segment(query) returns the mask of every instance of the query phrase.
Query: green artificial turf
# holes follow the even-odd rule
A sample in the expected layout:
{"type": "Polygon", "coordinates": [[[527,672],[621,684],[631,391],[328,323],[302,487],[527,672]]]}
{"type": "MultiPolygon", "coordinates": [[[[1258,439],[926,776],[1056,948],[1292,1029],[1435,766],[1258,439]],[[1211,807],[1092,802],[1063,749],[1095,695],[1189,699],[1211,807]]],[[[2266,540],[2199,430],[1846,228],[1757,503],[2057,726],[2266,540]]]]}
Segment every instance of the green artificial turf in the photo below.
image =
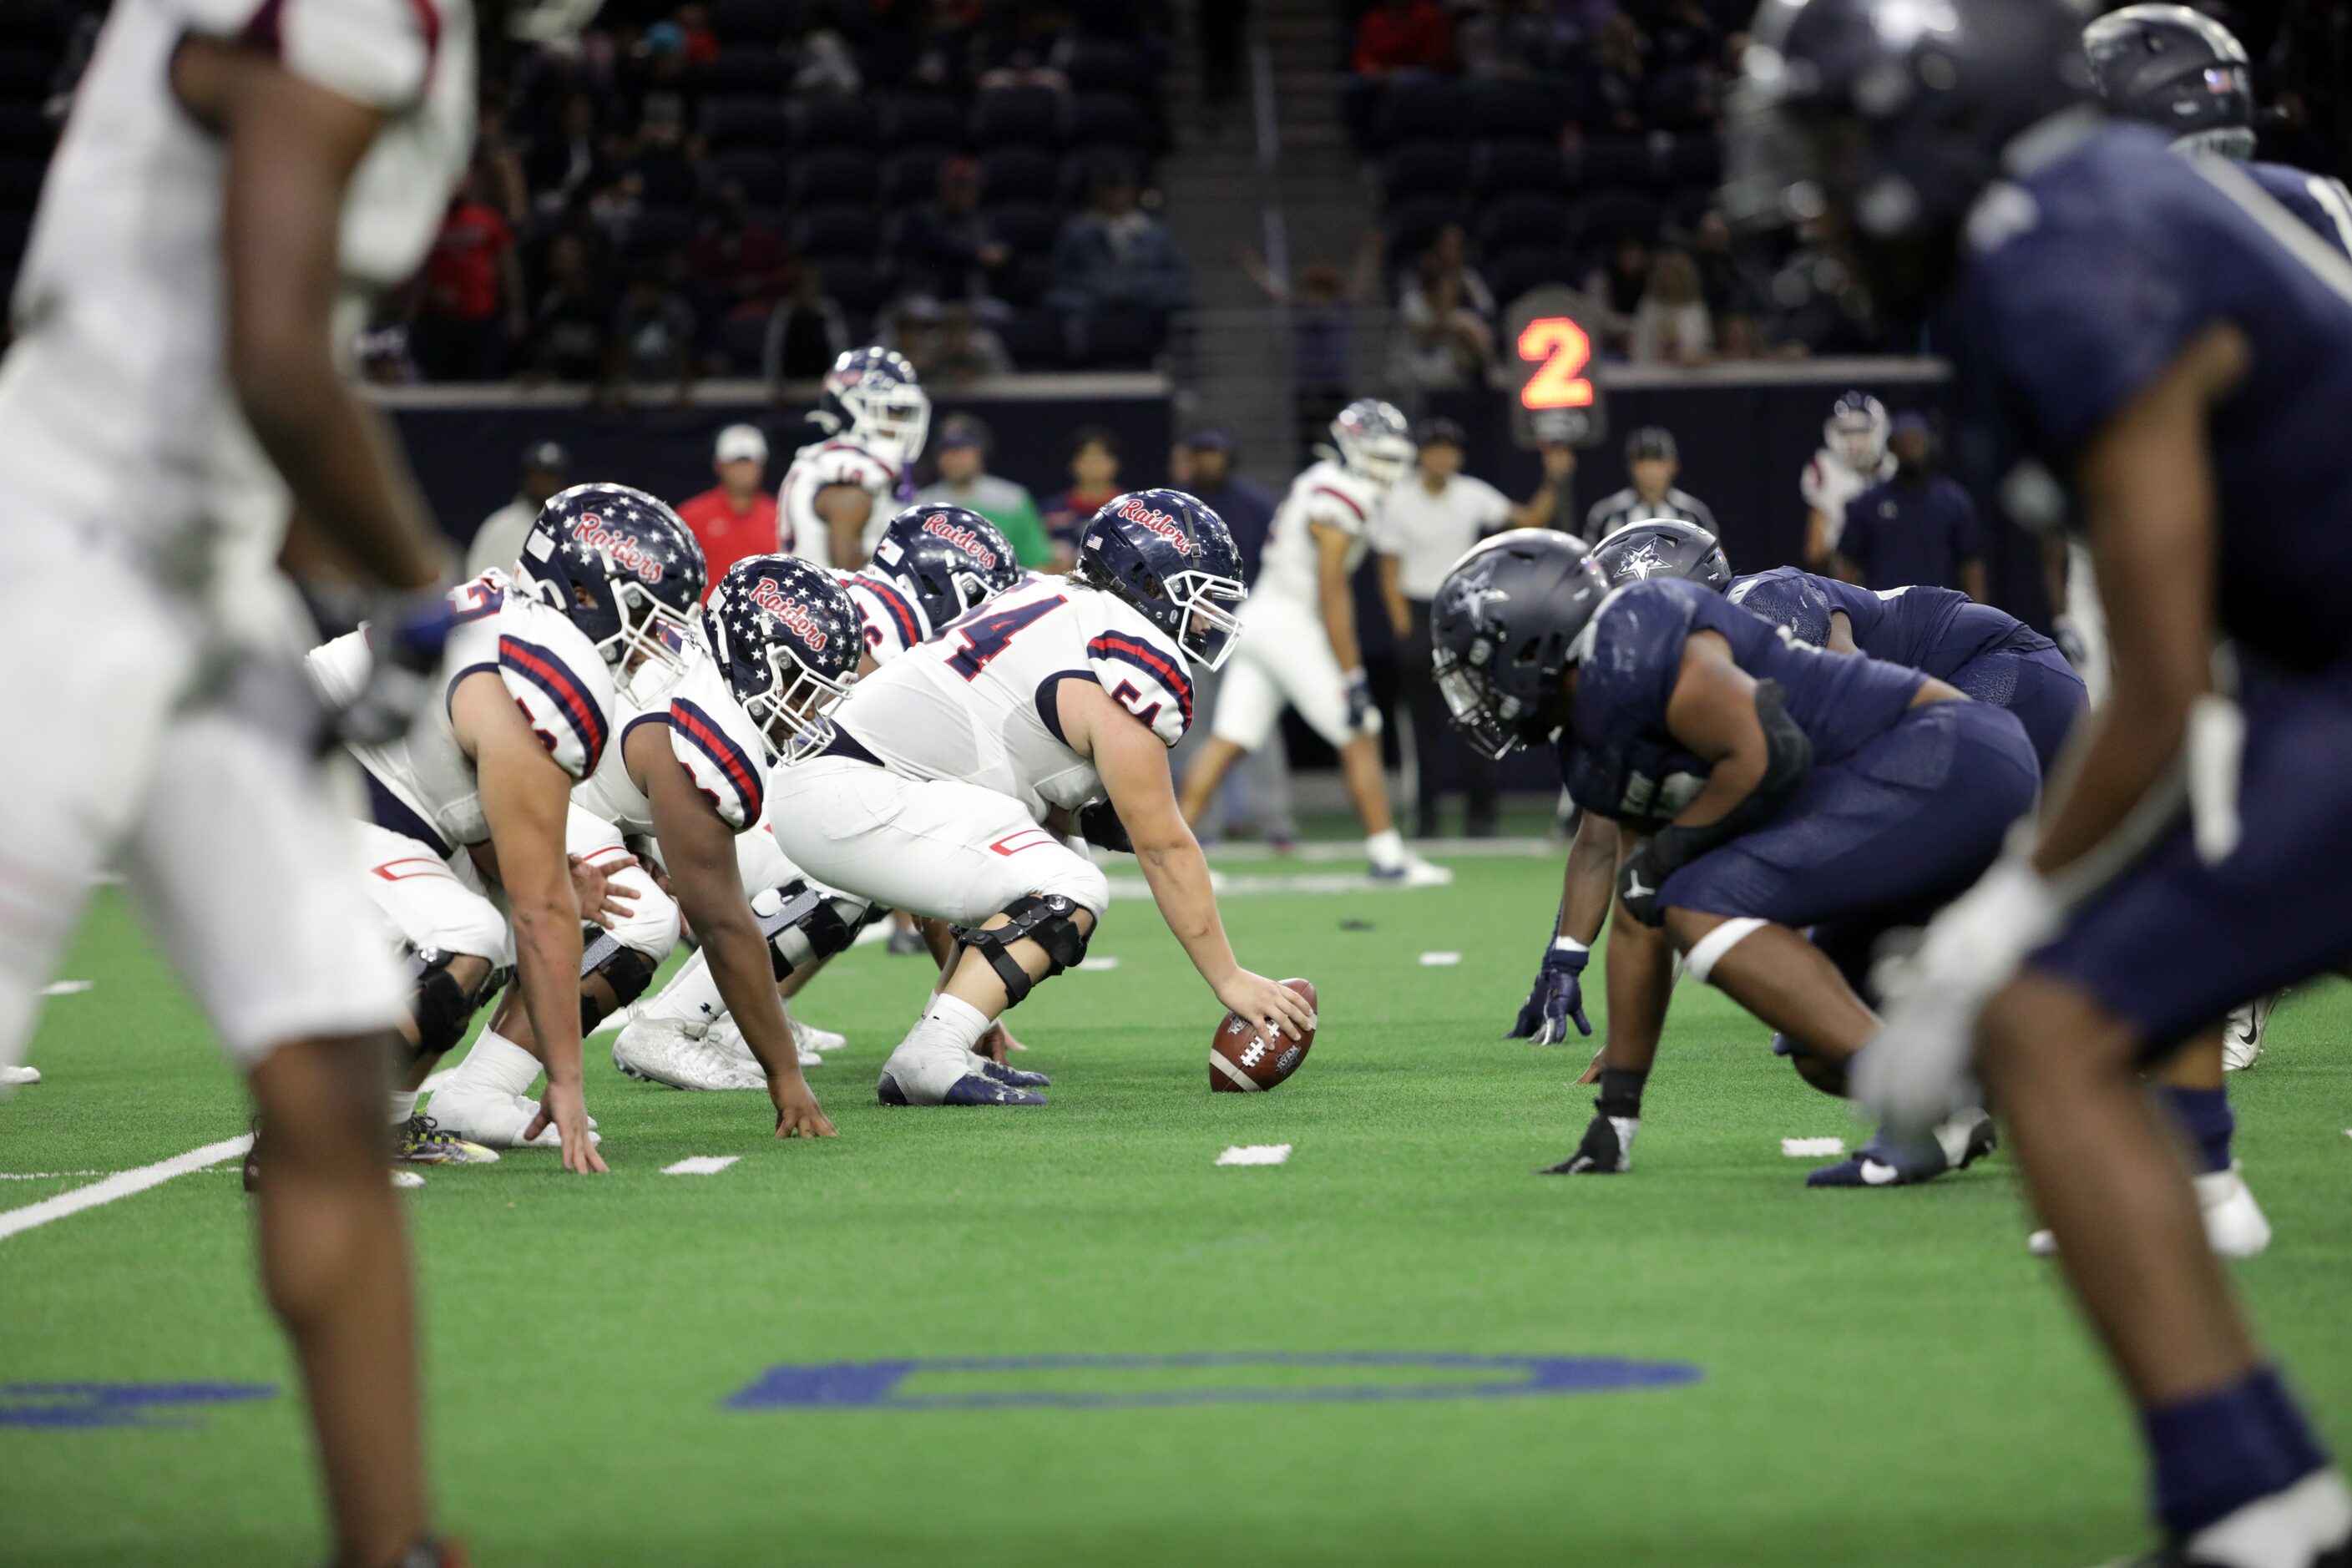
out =
{"type": "MultiPolygon", "coordinates": [[[[1147,904],[1118,903],[1092,950],[1118,965],[1056,979],[1014,1018],[1055,1086],[1043,1111],[889,1111],[873,1102],[873,1073],[925,990],[921,962],[860,948],[810,991],[803,1012],[854,1041],[814,1077],[843,1134],[823,1144],[771,1142],[760,1095],[682,1095],[622,1080],[593,1041],[590,1088],[613,1174],[565,1179],[544,1152],[431,1176],[409,1199],[425,1302],[435,1484],[443,1518],[485,1563],[1974,1564],[2079,1568],[2143,1542],[2131,1424],[2026,1228],[2005,1159],[1920,1191],[1807,1193],[1781,1137],[1860,1134],[1765,1050],[1765,1031],[1707,990],[1681,991],[1631,1177],[1567,1181],[1531,1174],[1574,1147],[1591,1092],[1570,1088],[1588,1052],[1503,1040],[1558,895],[1555,858],[1461,859],[1454,888],[1402,894],[1236,896],[1224,912],[1244,963],[1318,982],[1322,1035],[1297,1078],[1273,1095],[1210,1095],[1204,1047],[1218,1010],[1147,904]],[[1687,1385],[1550,1397],[1066,1408],[729,1410],[724,1402],[772,1365],[912,1357],[1368,1352],[1638,1358],[1700,1368],[1687,1385]],[[1227,1144],[1292,1143],[1280,1168],[1216,1168],[1227,1144]],[[664,1164],[705,1153],[742,1156],[717,1176],[664,1176],[664,1164]]],[[[194,1426],[156,1429],[0,1426],[0,1563],[57,1564],[311,1563],[324,1542],[287,1358],[255,1289],[238,1183],[205,1172],[0,1243],[0,1382],[267,1382],[278,1398],[194,1410],[194,1426]]],[[[48,1079],[0,1106],[0,1172],[114,1172],[241,1131],[239,1089],[118,899],[98,905],[62,973],[93,987],[53,1001],[31,1056],[48,1079]]],[[[2269,1058],[2235,1080],[2244,1162],[2280,1236],[2270,1256],[2237,1268],[2264,1331],[2341,1447],[2352,1436],[2346,989],[2303,992],[2276,1017],[2269,1058]]],[[[899,1392],[1155,1394],[1480,1379],[1470,1372],[1291,1368],[922,1373],[899,1392]]],[[[2,1209],[93,1179],[0,1182],[2,1209]]]]}

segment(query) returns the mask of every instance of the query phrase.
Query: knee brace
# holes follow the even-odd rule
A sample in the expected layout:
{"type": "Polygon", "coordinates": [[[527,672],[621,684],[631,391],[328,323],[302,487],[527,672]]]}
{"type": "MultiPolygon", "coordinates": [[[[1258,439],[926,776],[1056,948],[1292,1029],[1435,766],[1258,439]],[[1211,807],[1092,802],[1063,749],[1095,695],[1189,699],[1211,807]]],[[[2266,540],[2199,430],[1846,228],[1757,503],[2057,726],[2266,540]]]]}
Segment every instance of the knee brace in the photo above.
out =
{"type": "Polygon", "coordinates": [[[953,927],[956,941],[982,953],[1006,987],[1009,1005],[1018,1005],[1036,984],[1007,950],[1013,942],[1033,939],[1045,950],[1049,963],[1044,979],[1058,973],[1082,961],[1090,937],[1074,918],[1080,906],[1066,896],[1029,894],[1016,900],[1003,911],[1009,923],[994,928],[953,927]]]}
{"type": "MultiPolygon", "coordinates": [[[[646,990],[659,964],[654,958],[621,942],[611,932],[591,926],[583,939],[582,980],[601,974],[615,994],[615,1009],[628,1005],[646,990]]],[[[589,1031],[606,1016],[601,1005],[583,993],[580,998],[583,1033],[589,1031]]]]}
{"type": "Polygon", "coordinates": [[[803,965],[822,962],[847,949],[874,911],[867,900],[818,889],[803,879],[796,879],[777,888],[764,890],[752,900],[751,907],[771,948],[773,974],[779,982],[803,965]]]}
{"type": "Polygon", "coordinates": [[[494,971],[478,991],[469,992],[448,970],[453,954],[427,949],[417,955],[420,966],[412,993],[411,1012],[418,1037],[412,1052],[416,1058],[439,1056],[455,1047],[462,1039],[476,1011],[496,988],[500,976],[494,971]]]}

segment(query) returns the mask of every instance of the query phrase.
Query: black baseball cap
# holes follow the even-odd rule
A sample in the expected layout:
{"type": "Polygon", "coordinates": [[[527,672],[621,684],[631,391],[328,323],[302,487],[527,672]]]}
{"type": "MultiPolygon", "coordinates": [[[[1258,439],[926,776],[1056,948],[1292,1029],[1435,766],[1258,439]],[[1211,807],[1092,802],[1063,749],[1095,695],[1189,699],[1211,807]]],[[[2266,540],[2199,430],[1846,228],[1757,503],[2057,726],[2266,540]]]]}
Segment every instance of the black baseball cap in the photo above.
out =
{"type": "Polygon", "coordinates": [[[1195,429],[1187,437],[1183,444],[1185,449],[1195,452],[1213,451],[1230,453],[1234,449],[1235,443],[1230,431],[1216,426],[1205,426],[1195,429]]]}
{"type": "Polygon", "coordinates": [[[1625,458],[1629,465],[1640,461],[1656,459],[1675,461],[1678,456],[1675,438],[1669,431],[1660,426],[1650,426],[1639,427],[1631,432],[1626,439],[1625,458]]]}

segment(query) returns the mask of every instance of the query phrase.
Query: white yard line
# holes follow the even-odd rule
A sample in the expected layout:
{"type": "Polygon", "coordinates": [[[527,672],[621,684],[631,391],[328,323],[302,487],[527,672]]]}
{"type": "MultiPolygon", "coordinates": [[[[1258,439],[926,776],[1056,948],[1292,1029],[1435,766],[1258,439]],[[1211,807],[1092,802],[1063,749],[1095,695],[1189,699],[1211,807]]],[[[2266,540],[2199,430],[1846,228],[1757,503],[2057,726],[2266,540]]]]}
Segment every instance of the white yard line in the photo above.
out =
{"type": "Polygon", "coordinates": [[[1462,962],[1462,952],[1451,951],[1432,951],[1420,953],[1419,964],[1428,967],[1448,967],[1457,965],[1462,962]]]}
{"type": "Polygon", "coordinates": [[[1784,1137],[1780,1141],[1783,1156],[1797,1159],[1839,1158],[1847,1152],[1845,1140],[1834,1136],[1811,1138],[1784,1137]]]}
{"type": "Polygon", "coordinates": [[[53,997],[82,994],[91,990],[93,983],[87,980],[59,980],[42,986],[40,994],[46,997],[53,997]]]}
{"type": "Polygon", "coordinates": [[[697,1156],[682,1159],[665,1167],[662,1173],[676,1175],[709,1175],[719,1173],[739,1161],[740,1156],[697,1156]]]}
{"type": "Polygon", "coordinates": [[[1218,1157],[1214,1163],[1220,1166],[1271,1165],[1286,1163],[1294,1146],[1288,1143],[1267,1145],[1228,1146],[1218,1157]]]}
{"type": "Polygon", "coordinates": [[[59,1219],[127,1197],[190,1173],[242,1157],[253,1142],[249,1133],[204,1146],[155,1163],[115,1173],[99,1181],[19,1208],[0,1212],[0,1240],[59,1219]]]}

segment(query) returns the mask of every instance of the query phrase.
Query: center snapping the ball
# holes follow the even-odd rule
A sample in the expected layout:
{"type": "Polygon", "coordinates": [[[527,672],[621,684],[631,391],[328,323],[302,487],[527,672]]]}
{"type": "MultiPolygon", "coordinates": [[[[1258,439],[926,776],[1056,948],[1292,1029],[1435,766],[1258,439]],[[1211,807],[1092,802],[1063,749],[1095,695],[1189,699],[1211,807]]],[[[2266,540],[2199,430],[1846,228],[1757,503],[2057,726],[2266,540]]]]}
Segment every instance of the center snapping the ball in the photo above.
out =
{"type": "MultiPolygon", "coordinates": [[[[1262,1037],[1253,1025],[1229,1010],[1213,1036],[1209,1085],[1213,1092],[1255,1092],[1274,1089],[1292,1076],[1303,1062],[1317,1035],[1311,1025],[1302,1037],[1295,1040],[1277,1033],[1271,1040],[1262,1037]]],[[[1294,977],[1278,983],[1301,995],[1311,1010],[1318,1005],[1312,982],[1294,977]]]]}

